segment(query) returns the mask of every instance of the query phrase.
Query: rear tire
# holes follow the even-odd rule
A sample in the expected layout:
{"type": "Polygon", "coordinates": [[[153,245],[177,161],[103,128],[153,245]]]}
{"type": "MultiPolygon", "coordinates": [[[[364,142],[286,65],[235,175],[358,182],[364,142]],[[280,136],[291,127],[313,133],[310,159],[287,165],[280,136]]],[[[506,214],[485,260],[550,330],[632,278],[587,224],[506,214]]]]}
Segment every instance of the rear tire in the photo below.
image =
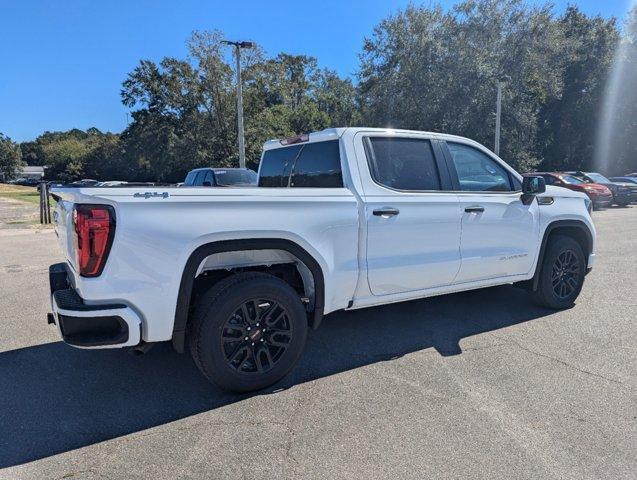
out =
{"type": "Polygon", "coordinates": [[[538,287],[535,293],[535,299],[540,305],[554,309],[563,309],[572,307],[582,288],[586,269],[585,256],[579,243],[569,236],[557,235],[550,239],[541,266],[538,287]]]}
{"type": "Polygon", "coordinates": [[[299,360],[305,344],[308,326],[306,313],[298,293],[286,283],[278,278],[264,273],[250,272],[237,274],[220,281],[209,289],[200,299],[194,313],[188,337],[191,354],[197,366],[208,379],[223,389],[239,392],[258,390],[272,385],[287,375],[299,360]]]}

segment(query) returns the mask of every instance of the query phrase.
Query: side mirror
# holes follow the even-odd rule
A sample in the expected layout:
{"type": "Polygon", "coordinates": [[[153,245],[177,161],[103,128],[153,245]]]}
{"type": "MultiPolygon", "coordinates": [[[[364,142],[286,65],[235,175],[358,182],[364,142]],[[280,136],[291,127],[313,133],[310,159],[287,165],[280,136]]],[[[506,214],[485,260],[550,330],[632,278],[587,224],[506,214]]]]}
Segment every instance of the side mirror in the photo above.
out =
{"type": "Polygon", "coordinates": [[[211,187],[212,185],[213,184],[209,181],[203,181],[202,186],[207,187],[211,187]]]}
{"type": "Polygon", "coordinates": [[[544,178],[540,176],[527,176],[523,178],[522,191],[523,195],[535,195],[546,192],[546,183],[544,178]]]}

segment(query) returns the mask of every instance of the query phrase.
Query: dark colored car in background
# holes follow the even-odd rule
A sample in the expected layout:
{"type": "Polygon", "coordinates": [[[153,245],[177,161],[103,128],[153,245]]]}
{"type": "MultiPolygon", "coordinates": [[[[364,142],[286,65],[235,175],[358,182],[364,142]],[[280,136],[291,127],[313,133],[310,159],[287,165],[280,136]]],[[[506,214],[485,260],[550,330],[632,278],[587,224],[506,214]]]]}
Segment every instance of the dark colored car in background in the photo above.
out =
{"type": "Polygon", "coordinates": [[[611,177],[609,178],[612,182],[617,183],[617,182],[630,183],[637,185],[637,176],[624,176],[622,177],[611,177]]]}
{"type": "Polygon", "coordinates": [[[587,183],[595,183],[606,187],[611,190],[613,197],[613,202],[611,203],[621,206],[625,206],[633,201],[637,201],[637,188],[634,184],[625,182],[613,182],[599,173],[595,172],[584,172],[579,171],[575,172],[565,172],[567,173],[581,179],[587,183]]]}
{"type": "Polygon", "coordinates": [[[20,178],[11,181],[8,183],[23,186],[37,186],[40,182],[41,181],[36,179],[30,178],[20,178]]]}
{"type": "Polygon", "coordinates": [[[244,168],[207,168],[192,169],[187,175],[183,185],[184,187],[191,186],[213,186],[217,187],[234,186],[257,186],[258,180],[257,174],[252,170],[244,168]]]}
{"type": "Polygon", "coordinates": [[[561,172],[536,172],[529,175],[537,176],[541,176],[545,179],[546,185],[558,186],[572,190],[584,193],[588,196],[592,203],[594,209],[610,206],[613,200],[613,195],[608,187],[594,183],[588,183],[570,174],[561,172]]]}

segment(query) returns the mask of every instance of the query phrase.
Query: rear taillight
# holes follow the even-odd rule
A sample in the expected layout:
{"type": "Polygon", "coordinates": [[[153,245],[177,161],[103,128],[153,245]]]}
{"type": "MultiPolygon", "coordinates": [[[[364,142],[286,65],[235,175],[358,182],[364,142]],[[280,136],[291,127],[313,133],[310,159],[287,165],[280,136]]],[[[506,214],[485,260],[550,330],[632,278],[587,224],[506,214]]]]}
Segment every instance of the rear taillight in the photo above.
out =
{"type": "Polygon", "coordinates": [[[74,210],[74,226],[76,238],[77,267],[81,276],[88,277],[95,277],[100,275],[103,269],[110,250],[115,230],[115,217],[113,208],[105,205],[93,205],[77,204],[74,210]]]}

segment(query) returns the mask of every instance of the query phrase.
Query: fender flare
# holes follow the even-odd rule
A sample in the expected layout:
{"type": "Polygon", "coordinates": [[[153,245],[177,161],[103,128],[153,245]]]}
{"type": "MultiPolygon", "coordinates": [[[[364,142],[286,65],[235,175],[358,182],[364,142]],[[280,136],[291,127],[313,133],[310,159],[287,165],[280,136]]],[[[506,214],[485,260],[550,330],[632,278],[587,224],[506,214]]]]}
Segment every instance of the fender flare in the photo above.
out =
{"type": "Polygon", "coordinates": [[[314,277],[315,291],[315,308],[309,325],[315,330],[320,324],[323,316],[325,297],[325,289],[323,272],[317,260],[303,248],[294,242],[289,240],[273,238],[256,238],[254,239],[226,240],[209,243],[200,246],[193,251],[187,261],[182,274],[177,300],[172,337],[172,343],[175,350],[180,353],[184,352],[185,339],[191,296],[197,270],[204,259],[209,256],[218,253],[243,250],[277,249],[286,251],[298,258],[308,267],[314,277]]]}
{"type": "Polygon", "coordinates": [[[532,290],[536,291],[538,287],[540,272],[546,247],[550,234],[556,229],[565,227],[581,229],[585,234],[588,245],[588,253],[592,253],[593,243],[593,236],[591,231],[583,221],[579,220],[557,220],[548,224],[544,232],[539,252],[538,258],[534,275],[532,279],[532,290]]]}

